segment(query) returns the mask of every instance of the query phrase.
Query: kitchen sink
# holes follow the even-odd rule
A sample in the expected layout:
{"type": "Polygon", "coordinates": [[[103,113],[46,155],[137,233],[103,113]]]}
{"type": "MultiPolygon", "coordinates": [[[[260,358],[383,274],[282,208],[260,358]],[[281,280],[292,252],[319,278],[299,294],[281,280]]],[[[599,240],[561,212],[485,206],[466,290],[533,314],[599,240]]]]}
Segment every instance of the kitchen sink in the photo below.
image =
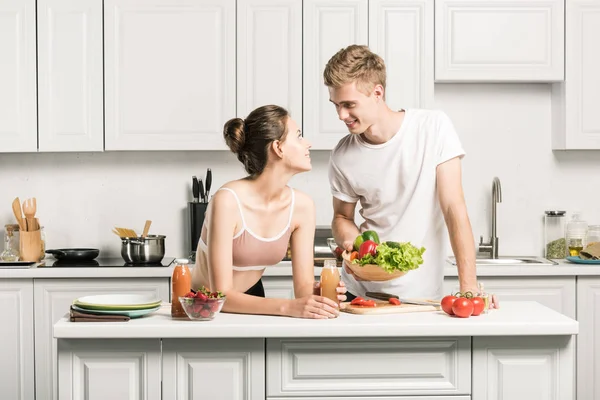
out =
{"type": "MultiPolygon", "coordinates": [[[[480,266],[493,265],[524,265],[547,266],[558,265],[558,263],[541,257],[517,256],[500,256],[496,259],[486,258],[476,258],[476,265],[480,266]]],[[[456,265],[455,257],[449,257],[449,261],[454,265],[456,265]]]]}

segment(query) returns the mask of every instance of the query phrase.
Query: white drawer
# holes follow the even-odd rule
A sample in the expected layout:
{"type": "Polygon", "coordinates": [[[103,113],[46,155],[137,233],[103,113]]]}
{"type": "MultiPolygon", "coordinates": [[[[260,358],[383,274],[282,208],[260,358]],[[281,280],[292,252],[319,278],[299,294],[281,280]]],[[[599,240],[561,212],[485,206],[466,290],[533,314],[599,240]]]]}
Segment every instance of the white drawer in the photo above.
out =
{"type": "Polygon", "coordinates": [[[267,339],[267,396],[273,397],[312,396],[331,396],[456,395],[465,395],[471,393],[471,340],[468,336],[459,338],[419,338],[397,339],[386,338],[320,339],[267,339]]]}

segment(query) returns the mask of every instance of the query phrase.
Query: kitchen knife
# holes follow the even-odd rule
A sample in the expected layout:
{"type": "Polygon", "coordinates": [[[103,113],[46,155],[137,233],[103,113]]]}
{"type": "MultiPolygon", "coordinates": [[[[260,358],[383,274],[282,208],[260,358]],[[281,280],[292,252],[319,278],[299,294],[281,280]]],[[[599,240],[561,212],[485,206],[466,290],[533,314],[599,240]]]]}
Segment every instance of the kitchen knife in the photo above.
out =
{"type": "Polygon", "coordinates": [[[208,202],[209,200],[209,193],[211,188],[212,182],[212,172],[210,168],[207,169],[206,180],[206,195],[205,202],[208,202]]]}
{"type": "Polygon", "coordinates": [[[200,179],[199,182],[199,193],[201,200],[202,198],[202,203],[204,203],[206,202],[205,195],[204,187],[202,179],[200,179]]]}
{"type": "Polygon", "coordinates": [[[401,303],[417,305],[423,305],[440,306],[440,302],[430,301],[414,300],[401,298],[395,295],[382,292],[366,292],[366,296],[376,299],[383,300],[388,300],[391,298],[395,298],[399,299],[401,303]]]}
{"type": "Polygon", "coordinates": [[[193,176],[192,179],[192,187],[193,201],[194,203],[198,203],[199,201],[199,185],[198,180],[196,176],[193,176]]]}

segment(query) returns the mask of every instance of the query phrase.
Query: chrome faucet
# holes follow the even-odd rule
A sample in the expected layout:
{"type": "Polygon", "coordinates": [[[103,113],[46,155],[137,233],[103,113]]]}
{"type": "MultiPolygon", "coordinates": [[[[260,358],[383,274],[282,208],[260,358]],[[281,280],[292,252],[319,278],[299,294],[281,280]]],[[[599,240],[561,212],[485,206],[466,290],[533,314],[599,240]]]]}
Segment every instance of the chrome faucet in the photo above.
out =
{"type": "Polygon", "coordinates": [[[492,185],[492,200],[491,223],[491,235],[489,243],[483,243],[483,236],[480,237],[479,252],[490,252],[490,258],[494,259],[498,259],[498,247],[497,226],[496,204],[502,202],[502,197],[501,186],[500,181],[498,177],[494,177],[492,185]]]}

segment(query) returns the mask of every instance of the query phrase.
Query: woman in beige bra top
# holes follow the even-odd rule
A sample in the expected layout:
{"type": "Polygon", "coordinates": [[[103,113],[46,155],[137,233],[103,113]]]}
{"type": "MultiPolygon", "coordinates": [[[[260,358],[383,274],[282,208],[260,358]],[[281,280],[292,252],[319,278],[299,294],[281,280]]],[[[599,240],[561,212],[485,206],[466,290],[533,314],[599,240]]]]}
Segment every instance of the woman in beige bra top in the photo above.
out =
{"type": "MultiPolygon", "coordinates": [[[[227,145],[243,164],[248,176],[225,184],[215,193],[208,206],[196,255],[196,265],[192,273],[193,288],[203,285],[223,292],[228,296],[222,311],[236,313],[263,314],[310,318],[331,318],[338,315],[339,309],[335,301],[313,294],[319,290],[314,280],[314,264],[313,255],[315,224],[315,204],[309,196],[287,186],[293,175],[311,170],[309,150],[311,146],[287,111],[279,106],[267,105],[252,111],[245,120],[238,118],[231,119],[224,125],[224,135],[227,145]],[[275,265],[285,257],[288,243],[291,243],[294,299],[265,298],[261,280],[265,268],[275,265]]],[[[338,291],[340,301],[345,300],[346,289],[341,282],[338,291]]]]}

